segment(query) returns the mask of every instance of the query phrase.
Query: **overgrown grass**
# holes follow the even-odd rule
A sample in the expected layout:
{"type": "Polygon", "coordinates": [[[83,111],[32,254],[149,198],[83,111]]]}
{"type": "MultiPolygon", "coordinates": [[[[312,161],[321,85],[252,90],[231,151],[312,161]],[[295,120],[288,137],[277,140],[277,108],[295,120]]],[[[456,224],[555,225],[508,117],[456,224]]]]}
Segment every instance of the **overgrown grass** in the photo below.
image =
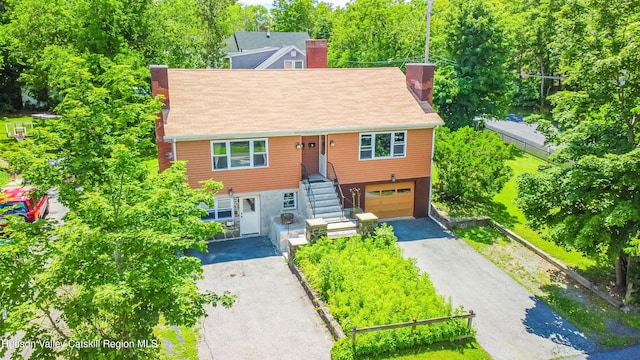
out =
{"type": "Polygon", "coordinates": [[[160,349],[160,359],[173,360],[183,359],[190,360],[198,360],[197,344],[200,339],[200,335],[196,327],[188,327],[184,326],[178,327],[170,327],[162,322],[162,323],[154,328],[154,333],[159,340],[160,349]]]}
{"type": "MultiPolygon", "coordinates": [[[[384,225],[377,228],[372,236],[364,239],[359,236],[346,239],[323,239],[302,248],[296,253],[295,260],[307,277],[311,285],[318,291],[345,332],[349,332],[352,326],[363,327],[407,322],[414,318],[423,319],[447,316],[463,312],[463,308],[453,310],[450,302],[437,293],[427,274],[421,273],[414,260],[405,259],[396,243],[397,239],[391,227],[384,225]]],[[[403,349],[454,339],[463,335],[474,335],[468,330],[466,320],[458,319],[417,327],[414,331],[408,327],[399,329],[378,331],[358,335],[355,350],[358,359],[365,355],[378,356],[403,349]]],[[[333,359],[354,359],[354,353],[350,339],[340,339],[332,348],[333,359]]]]}
{"type": "Polygon", "coordinates": [[[457,360],[488,360],[492,358],[478,343],[472,340],[462,340],[460,341],[439,343],[430,345],[420,346],[410,349],[404,349],[392,354],[383,355],[375,357],[360,357],[357,359],[368,360],[457,360]]]}
{"type": "Polygon", "coordinates": [[[576,288],[566,287],[553,280],[550,274],[542,270],[532,270],[521,265],[518,259],[518,255],[514,254],[512,241],[497,231],[491,228],[476,228],[474,229],[458,229],[453,232],[460,237],[511,276],[522,285],[538,297],[564,318],[601,345],[611,347],[625,346],[640,342],[638,336],[619,334],[612,330],[612,326],[626,326],[640,330],[640,315],[635,313],[626,313],[612,306],[604,300],[583,288],[576,288]]]}

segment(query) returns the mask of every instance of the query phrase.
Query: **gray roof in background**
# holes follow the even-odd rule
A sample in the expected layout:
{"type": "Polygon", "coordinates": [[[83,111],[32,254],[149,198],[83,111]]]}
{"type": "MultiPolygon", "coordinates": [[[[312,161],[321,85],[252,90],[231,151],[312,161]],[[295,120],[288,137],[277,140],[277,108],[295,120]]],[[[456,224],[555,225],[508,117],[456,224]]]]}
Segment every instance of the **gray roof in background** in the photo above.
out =
{"type": "Polygon", "coordinates": [[[307,32],[235,32],[234,35],[227,39],[227,45],[224,49],[227,53],[257,49],[267,47],[280,47],[293,45],[305,52],[306,50],[306,40],[311,38],[307,32]],[[267,34],[271,35],[268,38],[267,34]]]}

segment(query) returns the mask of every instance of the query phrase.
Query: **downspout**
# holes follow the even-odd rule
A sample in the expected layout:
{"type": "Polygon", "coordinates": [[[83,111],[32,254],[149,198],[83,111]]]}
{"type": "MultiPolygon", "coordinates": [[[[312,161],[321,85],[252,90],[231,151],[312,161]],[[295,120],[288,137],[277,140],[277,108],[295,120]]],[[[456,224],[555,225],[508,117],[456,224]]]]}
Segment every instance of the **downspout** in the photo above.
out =
{"type": "Polygon", "coordinates": [[[173,159],[174,163],[178,161],[177,155],[177,151],[176,138],[172,139],[172,147],[173,159]]]}

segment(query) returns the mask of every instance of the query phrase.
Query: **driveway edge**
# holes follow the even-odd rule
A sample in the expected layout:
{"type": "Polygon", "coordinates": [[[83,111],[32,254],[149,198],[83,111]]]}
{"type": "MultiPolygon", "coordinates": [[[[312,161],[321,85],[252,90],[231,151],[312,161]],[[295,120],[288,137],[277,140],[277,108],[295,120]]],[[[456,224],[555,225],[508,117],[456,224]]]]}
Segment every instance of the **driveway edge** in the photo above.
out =
{"type": "Polygon", "coordinates": [[[494,228],[506,236],[518,242],[538,255],[548,262],[556,267],[568,276],[588,289],[615,307],[625,310],[624,303],[598,288],[598,286],[565,265],[565,264],[554,258],[526,240],[499,223],[492,220],[491,223],[494,228]]]}

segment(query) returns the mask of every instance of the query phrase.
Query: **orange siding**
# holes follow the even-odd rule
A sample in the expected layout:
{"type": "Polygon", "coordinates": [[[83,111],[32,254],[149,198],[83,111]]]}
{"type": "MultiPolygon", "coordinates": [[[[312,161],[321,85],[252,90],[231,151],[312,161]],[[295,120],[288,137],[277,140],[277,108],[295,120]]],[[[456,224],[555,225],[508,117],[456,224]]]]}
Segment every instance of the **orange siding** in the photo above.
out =
{"type": "Polygon", "coordinates": [[[329,134],[329,140],[334,140],[336,146],[328,147],[328,161],[333,163],[339,180],[341,184],[366,183],[391,180],[391,174],[395,174],[396,179],[410,179],[430,176],[430,167],[432,144],[432,129],[407,130],[406,145],[406,157],[374,160],[359,160],[359,133],[337,134],[329,134]]]}
{"type": "Polygon", "coordinates": [[[178,160],[187,160],[187,172],[189,184],[194,188],[199,187],[198,181],[210,179],[222,182],[226,188],[220,192],[225,194],[230,186],[236,194],[269,190],[298,188],[301,175],[301,150],[295,148],[295,143],[301,141],[301,137],[279,137],[268,139],[268,167],[242,170],[212,170],[212,157],[209,140],[176,142],[178,160]]]}

